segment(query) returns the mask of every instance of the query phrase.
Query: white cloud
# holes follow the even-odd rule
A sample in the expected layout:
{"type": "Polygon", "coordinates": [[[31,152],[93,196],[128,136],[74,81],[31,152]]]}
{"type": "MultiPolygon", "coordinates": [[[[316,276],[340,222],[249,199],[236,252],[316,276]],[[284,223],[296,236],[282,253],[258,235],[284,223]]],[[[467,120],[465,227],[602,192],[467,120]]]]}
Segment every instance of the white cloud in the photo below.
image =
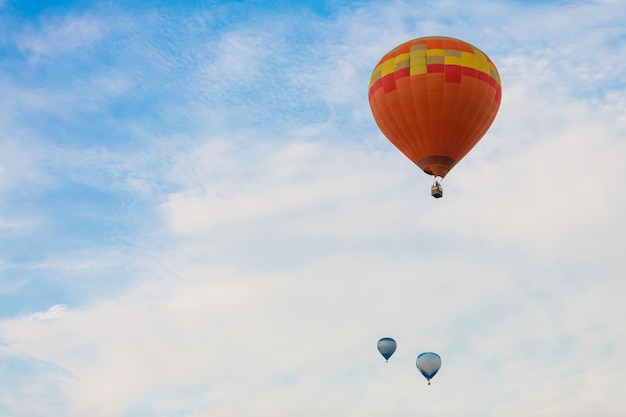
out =
{"type": "MultiPolygon", "coordinates": [[[[617,417],[626,406],[621,393],[626,335],[621,318],[624,268],[621,253],[626,195],[619,182],[626,176],[619,157],[624,154],[625,104],[620,88],[590,95],[571,82],[582,79],[585,88],[604,87],[612,73],[624,73],[618,61],[600,77],[593,76],[594,61],[572,70],[555,46],[578,31],[577,18],[589,11],[584,28],[594,33],[580,43],[605,51],[607,13],[624,14],[616,7],[592,12],[583,5],[529,9],[519,6],[472,4],[445,22],[452,3],[429,5],[436,17],[416,19],[424,11],[398,2],[388,7],[369,5],[326,22],[325,43],[311,49],[311,61],[320,61],[305,76],[281,77],[290,87],[309,83],[320,88],[312,96],[334,110],[318,121],[296,115],[295,129],[282,118],[272,127],[231,126],[227,136],[213,117],[184,133],[153,136],[138,123],[131,128],[150,145],[132,155],[103,147],[53,149],[46,164],[68,179],[100,189],[131,193],[163,217],[145,219],[154,229],[152,234],[133,235],[110,251],[86,249],[71,256],[49,256],[31,266],[75,285],[91,285],[95,295],[80,306],[55,305],[46,311],[0,321],[1,340],[28,363],[35,360],[56,367],[40,385],[21,393],[33,399],[42,387],[56,385],[65,404],[48,411],[48,416],[163,414],[206,416],[381,415],[582,416],[617,417]],[[498,27],[503,35],[490,41],[505,84],[502,109],[490,133],[446,179],[444,199],[429,197],[430,180],[384,142],[369,118],[365,88],[374,61],[392,45],[420,29],[471,31],[465,17],[481,27],[474,36],[485,41],[498,27]],[[431,349],[443,354],[443,368],[429,388],[414,367],[415,354],[431,349]],[[400,347],[388,365],[376,352],[375,341],[381,336],[395,336],[400,347]],[[548,22],[560,13],[569,13],[548,30],[555,43],[541,46],[541,31],[528,30],[544,17],[548,22]],[[118,280],[126,281],[123,292],[97,291],[118,280]],[[479,20],[483,9],[496,16],[498,21],[479,20]],[[502,47],[514,39],[519,48],[502,47]]],[[[275,37],[228,31],[204,69],[229,81],[255,84],[270,59],[280,52],[275,37]]],[[[214,100],[219,116],[265,106],[271,99],[249,97],[250,108],[229,107],[243,98],[237,95],[225,106],[214,100]]],[[[35,414],[1,397],[0,401],[15,415],[35,414]]],[[[72,51],[71,47],[40,46],[33,40],[31,51],[72,51]]],[[[109,89],[124,95],[127,84],[114,78],[109,89]]],[[[188,113],[202,114],[205,104],[192,99],[188,113]]],[[[311,62],[294,63],[278,55],[299,71],[311,62]]],[[[199,95],[212,89],[201,78],[199,95]]],[[[572,38],[564,49],[570,53],[577,40],[572,38]]]]}
{"type": "MultiPolygon", "coordinates": [[[[222,155],[224,165],[232,167],[228,177],[221,177],[219,183],[214,183],[211,176],[200,182],[192,189],[184,192],[172,194],[163,208],[168,222],[174,232],[188,234],[204,234],[212,229],[235,224],[246,224],[267,221],[279,229],[290,228],[290,218],[294,217],[296,222],[301,222],[304,216],[310,216],[312,210],[322,216],[317,223],[313,217],[303,225],[297,223],[294,233],[299,234],[304,232],[303,226],[315,235],[322,230],[330,232],[324,224],[329,224],[330,229],[337,228],[334,224],[323,221],[324,212],[334,214],[339,207],[343,211],[342,215],[349,216],[348,212],[360,211],[372,215],[375,209],[368,207],[368,194],[374,186],[389,187],[400,178],[397,172],[385,175],[384,171],[370,171],[371,167],[383,161],[382,156],[368,156],[356,150],[348,151],[330,149],[310,142],[295,142],[282,149],[278,148],[273,154],[267,155],[262,146],[239,150],[237,154],[222,155]],[[239,173],[237,167],[244,166],[256,158],[253,172],[250,165],[239,173]]],[[[380,213],[368,220],[369,225],[385,220],[385,216],[380,213]]],[[[357,225],[350,230],[358,234],[357,225]]]]}
{"type": "MultiPolygon", "coordinates": [[[[507,409],[510,399],[524,403],[524,408],[509,411],[514,416],[539,415],[558,400],[595,387],[594,399],[610,402],[606,410],[617,410],[615,381],[620,369],[611,365],[617,352],[603,360],[596,355],[604,340],[624,343],[619,324],[603,328],[597,314],[616,301],[620,291],[582,292],[568,300],[556,292],[551,295],[561,300],[548,309],[542,301],[520,293],[511,280],[513,271],[500,270],[484,271],[483,259],[447,265],[445,256],[400,259],[371,256],[331,256],[317,259],[316,263],[281,272],[262,273],[244,268],[216,268],[197,260],[162,261],[161,267],[177,272],[158,282],[153,280],[129,293],[81,311],[70,310],[51,323],[3,322],[2,332],[15,338],[14,345],[60,365],[77,377],[65,387],[74,399],[75,415],[100,409],[103,415],[122,415],[134,402],[171,387],[205,386],[206,397],[193,399],[189,407],[205,408],[203,415],[231,415],[253,410],[289,416],[296,408],[310,413],[385,409],[389,403],[405,404],[406,409],[392,407],[388,412],[395,415],[420,409],[425,415],[449,414],[507,409]],[[435,347],[445,357],[441,375],[428,388],[413,368],[414,353],[435,347]],[[375,350],[376,337],[390,331],[401,342],[398,352],[386,366],[375,350]],[[493,315],[494,307],[508,306],[501,318],[493,315]],[[427,393],[431,400],[426,404],[412,400],[427,393]],[[573,371],[586,364],[583,376],[573,371]],[[454,402],[444,400],[455,391],[454,402]],[[498,372],[485,372],[492,364],[498,372]],[[52,337],[56,343],[40,343],[52,337]]],[[[589,402],[581,398],[562,410],[589,409],[589,402]]],[[[174,252],[162,259],[180,259],[174,252]]]]}
{"type": "Polygon", "coordinates": [[[4,133],[5,137],[0,142],[0,192],[5,192],[8,190],[19,193],[19,188],[26,187],[30,187],[34,184],[46,183],[47,181],[40,169],[39,165],[43,157],[43,149],[31,140],[23,137],[11,137],[4,133]]]}
{"type": "Polygon", "coordinates": [[[262,75],[259,66],[272,56],[272,43],[268,38],[267,34],[252,30],[248,32],[241,31],[227,34],[214,45],[207,45],[208,54],[213,57],[212,61],[205,70],[208,87],[214,86],[220,88],[228,89],[232,83],[256,83],[261,82],[262,75]]]}
{"type": "Polygon", "coordinates": [[[34,313],[27,317],[29,320],[40,321],[44,321],[56,319],[62,316],[66,313],[68,309],[65,305],[61,304],[57,304],[49,308],[48,310],[34,313]]]}
{"type": "Polygon", "coordinates": [[[25,30],[23,34],[19,37],[17,44],[22,51],[31,54],[32,58],[36,58],[66,54],[78,48],[88,47],[99,40],[104,37],[108,29],[98,17],[86,15],[81,16],[68,16],[58,19],[52,19],[43,21],[40,27],[32,27],[25,30]]]}

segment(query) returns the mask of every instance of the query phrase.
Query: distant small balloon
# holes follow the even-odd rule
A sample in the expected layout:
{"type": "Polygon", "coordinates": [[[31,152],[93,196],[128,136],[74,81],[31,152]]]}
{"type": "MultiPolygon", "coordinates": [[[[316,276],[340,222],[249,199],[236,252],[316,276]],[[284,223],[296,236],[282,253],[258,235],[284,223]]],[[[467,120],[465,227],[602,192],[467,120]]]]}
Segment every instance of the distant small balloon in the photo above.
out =
{"type": "Polygon", "coordinates": [[[377,344],[378,350],[381,354],[386,360],[388,363],[388,359],[393,355],[397,347],[397,344],[395,340],[389,337],[385,337],[380,339],[377,344]]]}
{"type": "Polygon", "coordinates": [[[416,361],[416,365],[418,369],[422,374],[428,381],[428,385],[430,385],[430,380],[436,375],[440,368],[442,363],[441,358],[439,355],[433,352],[425,352],[418,355],[416,361]]]}

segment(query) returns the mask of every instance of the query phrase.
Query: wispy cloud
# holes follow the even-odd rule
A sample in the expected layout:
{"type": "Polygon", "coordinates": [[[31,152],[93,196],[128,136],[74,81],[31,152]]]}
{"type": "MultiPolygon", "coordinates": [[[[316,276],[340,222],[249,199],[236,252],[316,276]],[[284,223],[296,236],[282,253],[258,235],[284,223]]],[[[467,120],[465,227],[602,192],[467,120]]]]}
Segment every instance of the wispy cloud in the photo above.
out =
{"type": "Polygon", "coordinates": [[[67,15],[46,19],[35,26],[27,27],[17,40],[17,46],[23,53],[27,54],[33,59],[58,56],[70,53],[77,49],[88,48],[107,35],[108,27],[98,16],[88,15],[67,15]]]}
{"type": "Polygon", "coordinates": [[[44,321],[51,320],[58,318],[64,315],[68,309],[66,305],[58,304],[49,308],[48,310],[34,313],[28,316],[28,320],[40,321],[44,321]]]}
{"type": "Polygon", "coordinates": [[[399,415],[617,416],[626,406],[620,394],[626,335],[622,321],[625,266],[621,260],[626,193],[621,186],[626,125],[623,76],[624,2],[564,3],[490,3],[426,2],[421,7],[400,1],[337,6],[331,16],[275,10],[253,15],[232,4],[201,10],[191,8],[70,12],[36,18],[14,36],[16,48],[31,59],[10,64],[32,72],[2,71],[4,121],[0,143],[0,178],[1,296],[32,300],[27,307],[6,307],[0,325],[0,381],[17,380],[15,386],[0,385],[0,414],[61,416],[170,414],[196,416],[284,415],[399,415]],[[429,197],[430,180],[383,139],[371,118],[367,102],[367,83],[374,64],[390,47],[409,38],[437,33],[465,38],[486,50],[498,65],[505,87],[501,111],[488,135],[446,179],[443,200],[429,197]],[[436,349],[444,358],[442,372],[429,388],[414,368],[415,353],[436,349]],[[400,347],[388,365],[377,354],[374,343],[381,336],[396,336],[400,347]],[[32,288],[52,288],[46,298],[32,288]]]}

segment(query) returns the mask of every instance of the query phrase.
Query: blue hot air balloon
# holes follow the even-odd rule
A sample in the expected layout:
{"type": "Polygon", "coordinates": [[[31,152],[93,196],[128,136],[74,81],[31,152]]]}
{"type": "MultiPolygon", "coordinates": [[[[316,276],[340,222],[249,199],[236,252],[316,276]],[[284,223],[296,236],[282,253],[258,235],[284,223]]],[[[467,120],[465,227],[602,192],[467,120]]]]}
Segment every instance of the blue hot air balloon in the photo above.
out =
{"type": "Polygon", "coordinates": [[[388,363],[388,359],[392,356],[395,351],[397,347],[397,342],[393,339],[388,337],[384,337],[379,340],[377,344],[378,350],[381,354],[386,360],[388,363]]]}
{"type": "Polygon", "coordinates": [[[416,365],[418,369],[422,374],[428,381],[428,385],[430,385],[430,379],[432,379],[440,369],[442,361],[440,356],[433,352],[425,352],[418,355],[416,361],[416,365]]]}

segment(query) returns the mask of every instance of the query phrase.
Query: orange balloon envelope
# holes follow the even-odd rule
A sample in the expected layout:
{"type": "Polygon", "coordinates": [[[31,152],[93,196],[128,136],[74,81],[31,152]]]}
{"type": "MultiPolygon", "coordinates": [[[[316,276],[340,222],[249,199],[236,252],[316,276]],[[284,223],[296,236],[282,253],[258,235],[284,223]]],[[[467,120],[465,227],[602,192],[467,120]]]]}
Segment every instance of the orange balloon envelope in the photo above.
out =
{"type": "Polygon", "coordinates": [[[403,153],[427,174],[443,178],[476,144],[484,135],[494,120],[501,102],[501,81],[496,67],[486,54],[469,43],[453,38],[436,36],[419,38],[403,43],[384,55],[373,71],[369,86],[369,102],[375,121],[385,136],[403,153]]]}

